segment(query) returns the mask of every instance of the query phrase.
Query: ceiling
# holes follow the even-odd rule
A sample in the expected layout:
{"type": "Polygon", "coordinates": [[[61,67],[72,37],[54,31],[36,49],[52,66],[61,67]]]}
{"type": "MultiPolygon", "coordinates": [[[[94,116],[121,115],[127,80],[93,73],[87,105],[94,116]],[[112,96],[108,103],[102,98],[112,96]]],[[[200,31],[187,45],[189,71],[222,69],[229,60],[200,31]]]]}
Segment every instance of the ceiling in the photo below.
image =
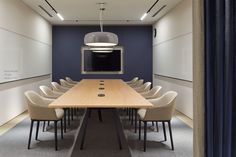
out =
{"type": "Polygon", "coordinates": [[[65,20],[61,21],[56,15],[56,14],[44,0],[21,0],[34,10],[54,25],[95,25],[99,24],[99,10],[100,6],[96,3],[106,2],[105,6],[104,4],[105,10],[103,13],[103,18],[104,24],[111,25],[147,25],[152,24],[168,12],[179,3],[183,0],[159,0],[158,2],[152,9],[147,16],[143,21],[140,20],[141,16],[157,1],[155,0],[47,0],[55,9],[58,12],[63,16],[65,20]],[[157,12],[162,6],[166,5],[166,7],[162,10],[154,17],[151,16],[157,12]],[[42,6],[48,13],[52,15],[51,17],[38,6],[42,6]]]}

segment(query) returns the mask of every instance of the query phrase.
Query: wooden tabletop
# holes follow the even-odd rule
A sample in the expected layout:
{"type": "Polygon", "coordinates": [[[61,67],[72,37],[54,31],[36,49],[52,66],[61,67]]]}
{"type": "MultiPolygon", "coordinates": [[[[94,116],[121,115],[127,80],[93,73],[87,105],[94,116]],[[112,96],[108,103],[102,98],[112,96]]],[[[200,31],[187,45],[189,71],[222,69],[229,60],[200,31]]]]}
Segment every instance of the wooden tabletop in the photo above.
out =
{"type": "Polygon", "coordinates": [[[50,104],[49,105],[50,108],[68,108],[72,107],[83,108],[127,108],[125,107],[134,108],[148,108],[154,106],[139,94],[123,81],[120,79],[85,79],[83,80],[82,80],[76,85],[60,97],[50,104]],[[101,94],[101,96],[97,95],[101,94]]]}

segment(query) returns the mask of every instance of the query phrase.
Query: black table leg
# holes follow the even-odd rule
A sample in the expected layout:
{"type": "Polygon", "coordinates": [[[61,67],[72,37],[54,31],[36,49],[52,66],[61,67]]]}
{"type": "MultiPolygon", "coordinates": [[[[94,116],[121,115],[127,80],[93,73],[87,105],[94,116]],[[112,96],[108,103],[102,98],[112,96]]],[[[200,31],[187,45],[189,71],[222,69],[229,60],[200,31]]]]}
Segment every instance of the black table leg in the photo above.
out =
{"type": "Polygon", "coordinates": [[[85,113],[82,125],[81,126],[82,135],[82,139],[80,147],[80,150],[84,149],[83,148],[85,139],[87,126],[89,117],[89,113],[91,113],[91,109],[87,109],[86,108],[85,113]]]}
{"type": "Polygon", "coordinates": [[[122,148],[121,140],[118,126],[119,124],[119,116],[117,110],[118,109],[112,109],[113,117],[115,124],[115,126],[117,137],[118,142],[119,146],[120,151],[122,148]]]}

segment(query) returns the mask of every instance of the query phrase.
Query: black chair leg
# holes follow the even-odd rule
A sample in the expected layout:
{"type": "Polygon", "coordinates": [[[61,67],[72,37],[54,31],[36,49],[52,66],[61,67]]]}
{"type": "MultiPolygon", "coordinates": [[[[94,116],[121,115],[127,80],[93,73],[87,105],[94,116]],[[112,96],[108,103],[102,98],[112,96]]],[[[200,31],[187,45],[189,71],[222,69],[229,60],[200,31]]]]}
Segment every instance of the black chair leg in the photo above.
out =
{"type": "Polygon", "coordinates": [[[168,140],[166,139],[166,135],[165,122],[162,122],[163,128],[164,137],[164,141],[168,140]]]}
{"type": "Polygon", "coordinates": [[[70,109],[71,115],[71,120],[74,120],[74,117],[73,108],[70,109]]]}
{"type": "Polygon", "coordinates": [[[156,120],[156,129],[158,133],[159,131],[158,122],[156,120]]]}
{"type": "Polygon", "coordinates": [[[57,135],[57,121],[54,121],[54,125],[55,137],[55,150],[57,151],[58,150],[58,146],[57,135]]]}
{"type": "Polygon", "coordinates": [[[129,121],[131,120],[131,109],[129,107],[128,109],[129,121]]]}
{"type": "Polygon", "coordinates": [[[134,119],[135,123],[135,134],[137,131],[137,109],[134,109],[135,115],[135,121],[134,119]]]}
{"type": "Polygon", "coordinates": [[[64,131],[66,134],[66,109],[64,109],[64,131]]]}
{"type": "Polygon", "coordinates": [[[141,140],[141,120],[139,120],[139,140],[141,140]]]}
{"type": "Polygon", "coordinates": [[[172,150],[174,150],[173,138],[172,135],[171,123],[172,122],[168,121],[169,133],[170,133],[171,145],[172,150]]]}
{"type": "Polygon", "coordinates": [[[152,126],[154,126],[154,122],[152,120],[152,126]]]}
{"type": "Polygon", "coordinates": [[[70,125],[70,109],[67,109],[68,115],[67,113],[68,119],[68,125],[70,125]]]}
{"type": "Polygon", "coordinates": [[[61,139],[63,139],[63,119],[61,119],[61,139]]]}
{"type": "Polygon", "coordinates": [[[45,131],[45,123],[47,122],[43,121],[42,133],[43,132],[45,131]]]}
{"type": "Polygon", "coordinates": [[[39,129],[40,121],[37,121],[36,133],[35,140],[38,140],[38,135],[39,129]]]}
{"type": "Polygon", "coordinates": [[[147,121],[144,121],[144,152],[146,152],[146,144],[147,130],[147,121]]]}
{"type": "Polygon", "coordinates": [[[98,109],[98,111],[99,121],[102,122],[102,118],[101,109],[98,109]]]}
{"type": "Polygon", "coordinates": [[[131,109],[131,125],[133,125],[133,118],[134,116],[133,109],[131,109]]]}
{"type": "Polygon", "coordinates": [[[30,133],[29,134],[28,145],[28,149],[30,149],[31,138],[33,129],[34,121],[35,120],[31,120],[30,133]]]}

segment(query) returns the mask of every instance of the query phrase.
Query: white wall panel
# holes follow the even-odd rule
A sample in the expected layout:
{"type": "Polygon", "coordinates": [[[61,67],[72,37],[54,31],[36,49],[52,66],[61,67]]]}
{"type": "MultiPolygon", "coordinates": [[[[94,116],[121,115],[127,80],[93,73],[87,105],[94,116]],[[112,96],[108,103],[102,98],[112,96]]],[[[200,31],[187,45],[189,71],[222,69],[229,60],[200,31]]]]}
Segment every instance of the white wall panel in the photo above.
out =
{"type": "Polygon", "coordinates": [[[27,106],[25,102],[24,92],[27,90],[33,90],[38,91],[38,85],[48,85],[51,80],[51,76],[49,75],[37,77],[37,76],[51,73],[51,67],[52,63],[51,56],[52,52],[51,48],[52,40],[52,26],[43,18],[27,6],[20,0],[0,0],[0,83],[0,106],[0,126],[26,110],[27,106]],[[4,81],[13,81],[11,80],[18,80],[18,81],[6,82],[4,81]],[[29,78],[31,79],[24,79],[29,78]]]}
{"type": "Polygon", "coordinates": [[[164,42],[154,45],[153,46],[153,53],[154,65],[153,69],[155,74],[171,77],[181,79],[192,81],[192,52],[192,33],[189,33],[189,34],[164,42]]]}
{"type": "Polygon", "coordinates": [[[192,7],[192,0],[184,0],[180,3],[167,14],[164,16],[152,26],[157,30],[157,36],[153,40],[153,85],[162,85],[162,93],[171,90],[178,92],[178,96],[176,100],[176,109],[191,118],[192,118],[193,114],[193,104],[192,73],[193,64],[192,61],[192,7]]]}

